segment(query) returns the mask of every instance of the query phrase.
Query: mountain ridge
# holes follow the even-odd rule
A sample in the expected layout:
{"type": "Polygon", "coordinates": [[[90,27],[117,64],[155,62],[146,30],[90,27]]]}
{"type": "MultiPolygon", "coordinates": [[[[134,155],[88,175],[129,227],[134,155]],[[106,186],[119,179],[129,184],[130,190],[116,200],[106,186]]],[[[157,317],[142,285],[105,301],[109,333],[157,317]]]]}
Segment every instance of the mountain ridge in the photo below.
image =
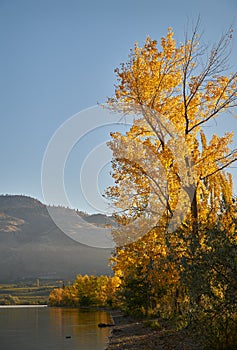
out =
{"type": "MultiPolygon", "coordinates": [[[[108,261],[111,254],[111,249],[91,247],[87,245],[74,240],[59,229],[50,216],[46,205],[34,198],[22,195],[0,195],[0,282],[18,281],[23,279],[40,278],[73,279],[78,274],[110,274],[111,270],[108,266],[108,261]]],[[[101,214],[95,214],[91,215],[70,209],[58,206],[57,209],[63,218],[66,212],[72,211],[76,213],[83,219],[82,222],[89,220],[88,222],[98,228],[109,224],[113,225],[112,218],[101,214]]],[[[86,232],[87,227],[86,224],[81,228],[86,232]]]]}

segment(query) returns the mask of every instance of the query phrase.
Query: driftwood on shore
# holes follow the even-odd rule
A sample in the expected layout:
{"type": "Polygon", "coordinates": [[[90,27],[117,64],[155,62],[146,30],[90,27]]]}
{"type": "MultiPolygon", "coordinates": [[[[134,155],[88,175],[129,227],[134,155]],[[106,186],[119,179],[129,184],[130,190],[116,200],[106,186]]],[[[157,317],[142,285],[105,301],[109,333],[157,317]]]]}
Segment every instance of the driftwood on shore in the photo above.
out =
{"type": "Polygon", "coordinates": [[[98,326],[98,327],[102,328],[115,326],[115,324],[99,323],[98,326]]]}

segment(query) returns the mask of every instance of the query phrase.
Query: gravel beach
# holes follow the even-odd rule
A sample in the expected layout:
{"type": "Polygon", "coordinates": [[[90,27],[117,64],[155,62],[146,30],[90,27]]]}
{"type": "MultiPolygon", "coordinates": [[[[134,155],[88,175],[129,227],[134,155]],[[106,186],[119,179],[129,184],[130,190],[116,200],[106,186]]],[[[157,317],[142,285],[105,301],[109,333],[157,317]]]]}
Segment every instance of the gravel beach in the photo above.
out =
{"type": "Polygon", "coordinates": [[[152,327],[147,326],[147,322],[143,320],[135,320],[127,316],[123,316],[120,311],[112,311],[111,316],[114,322],[115,326],[111,327],[111,333],[106,350],[169,350],[173,349],[178,350],[202,350],[201,346],[197,344],[197,340],[192,334],[188,334],[188,330],[176,331],[175,332],[166,327],[160,327],[160,329],[152,329],[152,327]]]}

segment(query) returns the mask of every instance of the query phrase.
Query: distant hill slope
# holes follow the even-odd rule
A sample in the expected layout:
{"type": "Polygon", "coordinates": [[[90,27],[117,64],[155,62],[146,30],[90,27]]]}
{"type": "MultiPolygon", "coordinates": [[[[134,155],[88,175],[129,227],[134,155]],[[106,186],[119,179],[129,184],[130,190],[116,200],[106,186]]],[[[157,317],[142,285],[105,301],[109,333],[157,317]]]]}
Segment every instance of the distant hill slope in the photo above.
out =
{"type": "MultiPolygon", "coordinates": [[[[7,282],[35,278],[62,279],[73,279],[78,274],[109,274],[108,260],[111,253],[111,249],[105,249],[93,248],[77,242],[69,237],[56,226],[49,214],[46,206],[39,201],[30,197],[14,195],[0,196],[0,282],[7,282]]],[[[112,223],[112,219],[100,214],[88,215],[78,212],[79,216],[83,217],[83,220],[93,224],[99,227],[107,225],[112,223]]],[[[63,217],[68,209],[57,207],[57,211],[59,211],[63,217]]]]}

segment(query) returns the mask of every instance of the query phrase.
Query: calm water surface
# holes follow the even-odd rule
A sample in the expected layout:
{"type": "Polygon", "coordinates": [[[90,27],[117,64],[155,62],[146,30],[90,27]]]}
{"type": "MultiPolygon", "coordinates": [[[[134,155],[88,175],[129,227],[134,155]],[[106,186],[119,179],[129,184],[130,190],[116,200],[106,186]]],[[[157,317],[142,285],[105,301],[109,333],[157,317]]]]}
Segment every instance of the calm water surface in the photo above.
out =
{"type": "Polygon", "coordinates": [[[98,328],[98,323],[110,323],[111,321],[108,313],[101,311],[93,311],[64,308],[30,307],[0,307],[0,349],[3,350],[90,350],[104,350],[107,342],[110,328],[98,328]]]}

